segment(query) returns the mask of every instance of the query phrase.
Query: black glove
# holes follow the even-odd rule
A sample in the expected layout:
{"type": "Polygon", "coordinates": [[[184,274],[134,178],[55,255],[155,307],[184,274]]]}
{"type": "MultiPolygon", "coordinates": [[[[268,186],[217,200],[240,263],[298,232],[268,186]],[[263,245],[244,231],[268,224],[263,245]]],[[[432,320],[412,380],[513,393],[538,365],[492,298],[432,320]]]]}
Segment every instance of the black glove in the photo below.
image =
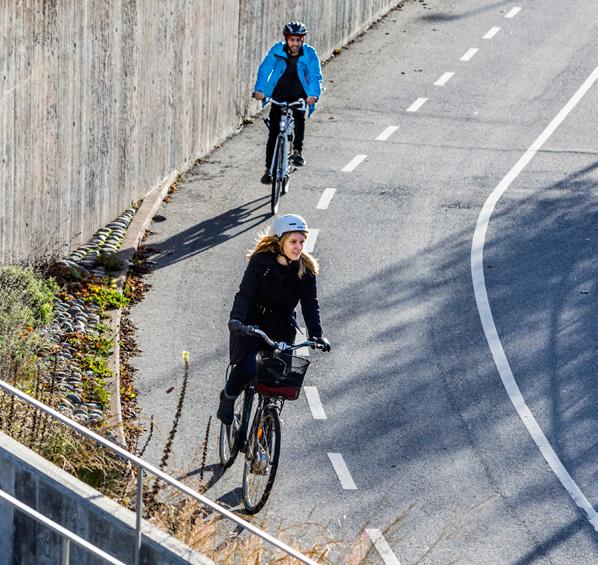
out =
{"type": "Polygon", "coordinates": [[[330,343],[327,338],[323,337],[316,337],[312,339],[318,344],[322,346],[322,348],[321,348],[323,352],[328,352],[332,349],[330,343]]]}
{"type": "Polygon", "coordinates": [[[238,335],[241,333],[241,329],[243,326],[242,322],[238,320],[234,319],[230,319],[228,323],[228,328],[231,334],[234,335],[238,335]]]}

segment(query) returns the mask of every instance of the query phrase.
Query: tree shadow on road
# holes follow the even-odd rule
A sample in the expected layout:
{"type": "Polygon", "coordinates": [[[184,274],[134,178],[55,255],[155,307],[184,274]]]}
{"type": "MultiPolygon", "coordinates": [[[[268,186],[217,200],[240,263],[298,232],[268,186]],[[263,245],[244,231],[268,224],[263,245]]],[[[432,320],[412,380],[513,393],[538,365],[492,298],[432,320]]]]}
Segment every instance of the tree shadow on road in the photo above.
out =
{"type": "MultiPolygon", "coordinates": [[[[470,227],[427,249],[425,255],[399,261],[339,290],[324,306],[325,321],[339,346],[330,358],[319,357],[311,376],[318,383],[330,409],[343,406],[342,418],[331,418],[320,441],[335,437],[334,451],[343,452],[348,463],[368,461],[368,469],[354,469],[357,485],[378,484],[396,500],[404,488],[404,506],[416,500],[423,514],[440,512],[456,521],[462,508],[425,508],[431,501],[452,500],[458,491],[462,500],[475,499],[477,493],[469,492],[469,485],[482,484],[497,495],[497,504],[471,519],[462,535],[478,540],[488,536],[487,532],[512,529],[515,547],[528,543],[526,520],[541,520],[547,504],[562,510],[533,532],[545,531],[545,539],[537,539],[537,554],[551,555],[567,542],[566,556],[578,545],[598,550],[598,540],[585,514],[579,510],[545,463],[515,411],[497,373],[482,330],[474,298],[470,272],[471,218],[462,219],[470,227]],[[421,470],[420,497],[400,480],[403,468],[421,470]],[[359,351],[342,348],[356,335],[365,336],[359,351]],[[393,354],[379,345],[393,341],[393,354]],[[424,493],[443,484],[433,498],[424,493]],[[526,491],[531,475],[536,486],[526,491]],[[570,515],[579,515],[579,520],[569,522],[570,515]],[[351,362],[357,354],[363,362],[351,362]]],[[[595,343],[598,339],[595,246],[598,236],[596,163],[576,171],[557,183],[527,186],[504,196],[493,215],[485,250],[484,270],[490,303],[501,340],[525,400],[565,467],[595,508],[597,501],[598,423],[594,415],[598,399],[596,383],[595,343]]],[[[368,516],[376,513],[376,502],[356,502],[355,515],[368,516]]],[[[309,489],[310,477],[301,477],[297,489],[309,489]]],[[[308,423],[298,434],[309,438],[314,432],[308,423]]],[[[444,541],[457,552],[459,539],[444,541]]],[[[497,548],[497,559],[514,556],[497,548]]],[[[306,442],[304,457],[314,450],[311,442],[306,442]]],[[[455,208],[446,214],[468,214],[455,208]]],[[[531,553],[521,563],[531,562],[531,553]]]]}

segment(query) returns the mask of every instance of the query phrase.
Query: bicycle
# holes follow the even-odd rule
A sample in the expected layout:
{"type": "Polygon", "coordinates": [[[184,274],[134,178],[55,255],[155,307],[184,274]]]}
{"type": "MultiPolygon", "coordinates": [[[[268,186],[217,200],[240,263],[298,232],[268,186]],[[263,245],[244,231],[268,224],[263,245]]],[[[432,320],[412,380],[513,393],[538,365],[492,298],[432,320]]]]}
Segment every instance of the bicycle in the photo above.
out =
{"type": "MultiPolygon", "coordinates": [[[[294,170],[291,155],[294,137],[294,125],[293,108],[305,111],[307,107],[305,100],[301,99],[293,103],[283,102],[279,102],[271,98],[265,98],[266,101],[282,108],[281,118],[279,125],[279,133],[276,140],[270,172],[272,179],[271,204],[271,211],[273,216],[278,212],[278,208],[280,196],[288,193],[290,176],[294,170]]],[[[270,127],[268,120],[265,120],[267,125],[270,127]]]]}
{"type": "Polygon", "coordinates": [[[286,400],[297,400],[309,362],[306,358],[291,355],[293,351],[304,347],[323,349],[323,346],[310,339],[294,345],[272,341],[264,332],[253,326],[242,326],[241,332],[247,335],[258,335],[273,349],[259,352],[257,356],[257,367],[256,376],[251,380],[235,403],[233,424],[227,425],[221,423],[219,445],[221,465],[226,469],[233,464],[239,452],[245,454],[242,489],[243,504],[248,514],[255,514],[263,508],[270,494],[276,475],[280,455],[281,429],[280,416],[286,400]],[[249,425],[255,393],[259,396],[251,425],[249,425]]]}

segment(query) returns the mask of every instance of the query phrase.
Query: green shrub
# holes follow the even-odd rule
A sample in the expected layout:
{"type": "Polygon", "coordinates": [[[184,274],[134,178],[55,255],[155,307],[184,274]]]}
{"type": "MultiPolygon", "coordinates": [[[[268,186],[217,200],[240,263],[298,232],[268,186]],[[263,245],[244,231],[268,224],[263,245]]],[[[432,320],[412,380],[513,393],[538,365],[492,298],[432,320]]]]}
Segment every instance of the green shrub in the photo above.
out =
{"type": "Polygon", "coordinates": [[[109,308],[121,308],[126,306],[131,302],[128,298],[124,296],[114,287],[110,287],[98,284],[89,284],[86,288],[83,294],[84,301],[96,304],[103,311],[109,308]]]}
{"type": "Polygon", "coordinates": [[[7,266],[0,268],[0,320],[10,318],[11,312],[18,311],[19,319],[25,321],[32,327],[39,327],[51,322],[53,315],[53,302],[54,294],[58,289],[57,284],[51,279],[45,280],[29,267],[7,266]]]}
{"type": "Polygon", "coordinates": [[[40,342],[39,336],[35,335],[35,330],[50,323],[53,318],[53,305],[54,293],[58,291],[58,287],[52,278],[45,280],[30,267],[6,266],[0,268],[0,364],[9,362],[20,364],[34,357],[40,342]]]}

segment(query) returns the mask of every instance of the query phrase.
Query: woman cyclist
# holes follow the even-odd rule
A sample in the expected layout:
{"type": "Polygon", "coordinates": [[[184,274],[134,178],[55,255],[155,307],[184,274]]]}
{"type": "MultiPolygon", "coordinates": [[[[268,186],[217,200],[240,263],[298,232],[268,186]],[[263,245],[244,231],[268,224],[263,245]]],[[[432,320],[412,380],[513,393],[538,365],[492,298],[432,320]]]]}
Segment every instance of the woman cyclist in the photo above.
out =
{"type": "Polygon", "coordinates": [[[308,233],[308,227],[303,218],[297,215],[287,214],[276,218],[268,234],[261,236],[248,256],[249,262],[233,304],[228,325],[230,332],[230,363],[234,365],[224,389],[220,392],[220,401],[217,416],[224,424],[231,425],[234,414],[234,401],[256,372],[256,353],[265,347],[261,337],[240,334],[241,325],[257,326],[275,341],[283,341],[290,344],[294,343],[297,326],[295,307],[300,302],[309,337],[323,346],[324,351],[330,351],[330,344],[323,334],[320,319],[316,278],[318,271],[317,261],[303,249],[308,233]]]}

